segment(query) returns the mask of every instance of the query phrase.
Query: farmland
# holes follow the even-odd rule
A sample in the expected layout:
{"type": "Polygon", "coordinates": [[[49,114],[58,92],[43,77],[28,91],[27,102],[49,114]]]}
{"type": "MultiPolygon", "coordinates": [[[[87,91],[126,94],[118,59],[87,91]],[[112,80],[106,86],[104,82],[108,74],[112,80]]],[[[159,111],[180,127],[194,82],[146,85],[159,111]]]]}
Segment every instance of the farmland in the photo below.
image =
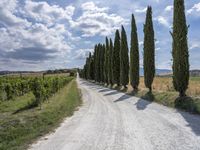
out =
{"type": "Polygon", "coordinates": [[[0,112],[0,149],[8,149],[12,150],[19,149],[24,149],[32,142],[37,138],[51,131],[60,124],[60,123],[64,117],[72,115],[78,105],[79,106],[81,104],[81,100],[74,77],[64,76],[51,75],[51,76],[42,77],[40,76],[35,77],[31,76],[22,77],[1,77],[1,89],[0,112]]]}
{"type": "Polygon", "coordinates": [[[138,92],[134,93],[131,91],[133,90],[130,84],[126,92],[129,94],[139,97],[140,97],[147,100],[156,102],[162,104],[166,106],[172,107],[176,107],[193,113],[200,113],[200,77],[190,77],[189,86],[189,87],[186,93],[187,95],[183,101],[183,103],[176,103],[176,99],[177,101],[179,96],[178,93],[174,90],[173,86],[172,79],[171,77],[155,77],[152,87],[153,88],[153,92],[151,94],[149,93],[147,88],[145,88],[144,82],[144,78],[142,77],[140,77],[140,81],[139,88],[138,92]]]}
{"type": "MultiPolygon", "coordinates": [[[[174,91],[172,80],[172,78],[170,77],[157,77],[154,79],[153,86],[153,90],[158,91],[167,92],[174,91]]],[[[187,91],[187,95],[195,96],[200,97],[200,77],[192,77],[190,78],[189,87],[187,91]]],[[[139,88],[141,89],[145,89],[144,80],[144,79],[142,76],[140,79],[140,83],[139,88]]]]}

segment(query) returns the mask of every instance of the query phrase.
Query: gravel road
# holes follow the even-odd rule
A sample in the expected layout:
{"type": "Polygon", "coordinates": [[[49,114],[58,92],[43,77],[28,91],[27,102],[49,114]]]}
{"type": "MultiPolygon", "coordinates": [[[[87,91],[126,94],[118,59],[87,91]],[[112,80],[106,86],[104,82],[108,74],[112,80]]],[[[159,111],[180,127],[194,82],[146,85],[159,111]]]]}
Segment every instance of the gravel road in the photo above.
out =
{"type": "Polygon", "coordinates": [[[70,118],[66,118],[59,128],[57,128],[55,132],[42,138],[37,142],[30,146],[30,150],[200,150],[200,118],[199,116],[175,110],[155,103],[151,103],[138,98],[129,96],[119,92],[87,82],[83,80],[77,79],[78,85],[82,92],[83,100],[83,104],[77,112],[70,118]]]}

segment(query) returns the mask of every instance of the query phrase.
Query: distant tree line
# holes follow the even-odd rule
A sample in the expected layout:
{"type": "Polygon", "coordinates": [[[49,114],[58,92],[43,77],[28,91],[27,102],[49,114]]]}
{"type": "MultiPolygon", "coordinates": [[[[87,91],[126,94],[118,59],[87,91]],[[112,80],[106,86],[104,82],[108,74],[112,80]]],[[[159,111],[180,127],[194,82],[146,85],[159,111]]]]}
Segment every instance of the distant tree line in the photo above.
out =
{"type": "MultiPolygon", "coordinates": [[[[139,83],[139,48],[136,22],[133,14],[132,16],[131,29],[130,55],[128,54],[129,50],[127,42],[127,37],[126,32],[122,24],[121,29],[121,34],[119,30],[116,30],[115,35],[114,42],[106,36],[105,43],[95,45],[93,54],[90,53],[87,59],[83,69],[79,71],[80,76],[88,80],[93,80],[100,83],[104,83],[111,86],[115,84],[127,88],[127,85],[130,83],[134,90],[137,91],[139,83]]],[[[175,90],[179,92],[180,98],[186,95],[185,93],[188,87],[189,81],[189,56],[187,39],[188,27],[186,24],[185,10],[184,5],[184,0],[174,0],[174,9],[173,26],[173,30],[171,33],[173,41],[172,46],[173,68],[173,83],[175,90]]],[[[144,79],[145,85],[152,93],[152,84],[154,79],[155,73],[155,45],[154,30],[152,18],[152,10],[151,6],[147,6],[146,19],[143,30],[144,32],[143,62],[144,74],[144,79]]]]}

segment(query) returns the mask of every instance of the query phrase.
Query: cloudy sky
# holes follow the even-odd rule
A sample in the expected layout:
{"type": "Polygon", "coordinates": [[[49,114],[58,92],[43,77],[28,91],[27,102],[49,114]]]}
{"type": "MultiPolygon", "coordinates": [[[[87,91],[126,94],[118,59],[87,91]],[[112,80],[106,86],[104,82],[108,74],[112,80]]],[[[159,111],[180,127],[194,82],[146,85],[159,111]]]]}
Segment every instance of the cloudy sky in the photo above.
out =
{"type": "MultiPolygon", "coordinates": [[[[137,23],[140,48],[141,62],[142,67],[143,35],[143,26],[145,18],[146,6],[151,5],[153,9],[153,16],[156,44],[156,67],[160,69],[171,69],[171,37],[168,31],[171,31],[173,10],[173,0],[92,0],[86,1],[88,0],[0,0],[0,70],[38,70],[62,68],[82,67],[88,52],[93,50],[94,44],[101,42],[104,42],[106,36],[113,38],[114,32],[123,24],[127,32],[129,43],[130,41],[130,24],[131,14],[134,13],[137,23]]],[[[200,0],[186,0],[187,23],[190,25],[188,38],[189,42],[190,56],[190,63],[191,69],[200,69],[200,29],[200,0]]]]}

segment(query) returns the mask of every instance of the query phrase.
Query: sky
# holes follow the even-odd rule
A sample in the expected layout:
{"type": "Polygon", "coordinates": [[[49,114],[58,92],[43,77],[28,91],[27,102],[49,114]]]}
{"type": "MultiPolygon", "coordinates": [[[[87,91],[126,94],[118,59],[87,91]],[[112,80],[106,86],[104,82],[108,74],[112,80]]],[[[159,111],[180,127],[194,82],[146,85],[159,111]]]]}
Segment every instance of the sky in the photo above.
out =
{"type": "MultiPolygon", "coordinates": [[[[140,49],[140,65],[142,68],[143,56],[143,27],[147,5],[151,5],[153,10],[153,19],[155,35],[156,53],[156,69],[171,69],[172,61],[171,51],[172,49],[172,39],[170,33],[172,31],[173,9],[173,0],[88,0],[5,0],[0,0],[0,70],[27,71],[35,71],[52,69],[65,68],[83,67],[86,58],[90,52],[93,52],[94,45],[98,43],[104,43],[106,36],[113,39],[116,29],[120,29],[122,24],[124,25],[127,35],[129,46],[130,49],[130,33],[131,13],[135,15],[138,30],[138,34],[140,49]]],[[[190,57],[190,69],[200,69],[200,29],[200,0],[185,0],[185,4],[187,23],[189,26],[188,41],[190,57]]]]}

